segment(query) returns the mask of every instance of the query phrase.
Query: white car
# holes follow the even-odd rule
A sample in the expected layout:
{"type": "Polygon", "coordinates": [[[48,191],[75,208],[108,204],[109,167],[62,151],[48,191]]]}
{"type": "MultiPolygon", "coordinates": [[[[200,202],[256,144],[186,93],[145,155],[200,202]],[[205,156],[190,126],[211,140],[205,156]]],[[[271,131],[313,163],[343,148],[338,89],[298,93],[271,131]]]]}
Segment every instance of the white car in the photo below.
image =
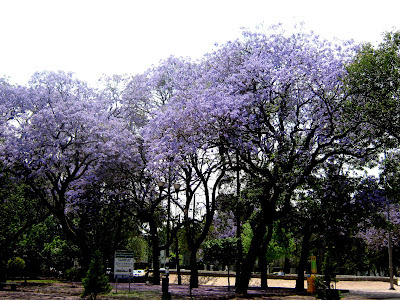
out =
{"type": "Polygon", "coordinates": [[[144,270],[134,270],[132,271],[132,275],[134,278],[137,277],[135,278],[140,277],[144,277],[146,274],[144,270]]]}

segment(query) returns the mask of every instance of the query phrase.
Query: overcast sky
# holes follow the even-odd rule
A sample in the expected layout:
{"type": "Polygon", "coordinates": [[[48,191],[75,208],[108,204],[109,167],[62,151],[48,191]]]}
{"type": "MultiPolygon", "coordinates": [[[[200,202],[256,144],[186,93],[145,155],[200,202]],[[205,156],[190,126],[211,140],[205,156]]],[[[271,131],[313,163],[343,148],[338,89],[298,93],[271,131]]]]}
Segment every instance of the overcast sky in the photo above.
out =
{"type": "Polygon", "coordinates": [[[103,74],[139,73],[171,55],[180,56],[189,56],[195,59],[207,52],[213,50],[216,42],[221,43],[240,37],[242,27],[252,28],[263,23],[265,26],[282,22],[285,26],[305,21],[305,26],[328,38],[353,39],[357,41],[380,42],[383,31],[400,30],[400,0],[348,0],[344,1],[310,0],[203,0],[199,1],[181,0],[54,0],[0,0],[0,76],[9,76],[14,83],[25,84],[35,71],[50,70],[72,71],[81,79],[93,83],[103,74]]]}

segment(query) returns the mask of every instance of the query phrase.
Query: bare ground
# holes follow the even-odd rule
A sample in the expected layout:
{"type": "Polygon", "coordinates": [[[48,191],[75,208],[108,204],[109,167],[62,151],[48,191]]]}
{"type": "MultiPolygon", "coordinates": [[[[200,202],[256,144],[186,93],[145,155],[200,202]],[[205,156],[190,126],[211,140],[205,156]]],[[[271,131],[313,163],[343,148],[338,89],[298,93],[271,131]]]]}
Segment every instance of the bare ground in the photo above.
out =
{"type": "MultiPolygon", "coordinates": [[[[189,291],[188,276],[183,276],[183,281],[181,286],[177,285],[177,279],[175,275],[171,275],[170,282],[170,290],[172,299],[273,299],[295,300],[296,299],[307,300],[315,299],[315,296],[306,293],[302,294],[296,294],[294,290],[295,284],[294,280],[271,279],[268,281],[269,285],[269,289],[263,291],[258,288],[259,284],[259,279],[251,279],[250,286],[247,297],[236,295],[232,286],[228,291],[228,279],[225,277],[200,277],[200,287],[189,291]]],[[[53,283],[49,284],[35,283],[18,286],[17,291],[4,290],[0,292],[0,299],[31,299],[35,300],[64,299],[82,299],[81,296],[83,289],[81,283],[65,283],[53,283]]],[[[342,295],[344,300],[379,299],[400,299],[400,287],[395,286],[396,291],[389,291],[389,285],[387,282],[353,281],[342,281],[337,283],[337,288],[345,291],[342,295]]],[[[161,299],[161,286],[155,286],[142,283],[118,283],[118,285],[112,283],[113,289],[109,295],[104,295],[98,296],[98,299],[141,299],[146,300],[157,299],[161,299]]],[[[234,278],[230,278],[230,285],[234,286],[234,278]]]]}

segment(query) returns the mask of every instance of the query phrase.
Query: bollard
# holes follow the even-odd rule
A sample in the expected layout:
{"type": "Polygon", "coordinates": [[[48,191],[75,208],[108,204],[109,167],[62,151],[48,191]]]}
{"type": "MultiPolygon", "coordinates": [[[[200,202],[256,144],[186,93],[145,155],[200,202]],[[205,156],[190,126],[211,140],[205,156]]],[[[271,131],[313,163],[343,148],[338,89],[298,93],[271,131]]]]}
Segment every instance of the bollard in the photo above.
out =
{"type": "Polygon", "coordinates": [[[311,293],[315,293],[316,292],[315,281],[315,277],[316,276],[312,275],[311,276],[307,278],[307,292],[311,293]]]}
{"type": "Polygon", "coordinates": [[[169,278],[167,277],[163,277],[162,280],[162,300],[170,300],[171,298],[171,294],[169,292],[169,278]]]}

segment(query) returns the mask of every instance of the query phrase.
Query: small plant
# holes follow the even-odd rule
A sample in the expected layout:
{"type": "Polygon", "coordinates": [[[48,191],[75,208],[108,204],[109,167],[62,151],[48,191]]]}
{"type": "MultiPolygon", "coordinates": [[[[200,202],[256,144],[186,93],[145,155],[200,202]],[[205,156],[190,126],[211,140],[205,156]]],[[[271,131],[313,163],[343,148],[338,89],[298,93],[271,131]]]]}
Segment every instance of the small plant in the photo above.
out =
{"type": "Polygon", "coordinates": [[[317,299],[328,300],[337,300],[341,299],[340,291],[336,289],[334,289],[333,284],[331,287],[331,281],[327,282],[325,277],[316,277],[315,280],[316,293],[316,297],[317,299]]]}
{"type": "Polygon", "coordinates": [[[108,278],[105,272],[105,269],[101,261],[101,253],[97,250],[94,254],[85,278],[83,278],[82,283],[84,287],[84,292],[81,297],[89,296],[89,299],[96,299],[96,295],[103,293],[107,293],[111,291],[111,286],[108,282],[108,278]]]}
{"type": "Polygon", "coordinates": [[[65,271],[65,278],[72,282],[75,281],[77,281],[79,279],[79,275],[80,271],[77,268],[73,267],[68,269],[65,271]]]}
{"type": "Polygon", "coordinates": [[[7,263],[7,270],[9,275],[13,278],[18,277],[22,277],[24,269],[25,269],[25,262],[22,258],[18,257],[14,257],[10,259],[9,259],[7,263]]]}

